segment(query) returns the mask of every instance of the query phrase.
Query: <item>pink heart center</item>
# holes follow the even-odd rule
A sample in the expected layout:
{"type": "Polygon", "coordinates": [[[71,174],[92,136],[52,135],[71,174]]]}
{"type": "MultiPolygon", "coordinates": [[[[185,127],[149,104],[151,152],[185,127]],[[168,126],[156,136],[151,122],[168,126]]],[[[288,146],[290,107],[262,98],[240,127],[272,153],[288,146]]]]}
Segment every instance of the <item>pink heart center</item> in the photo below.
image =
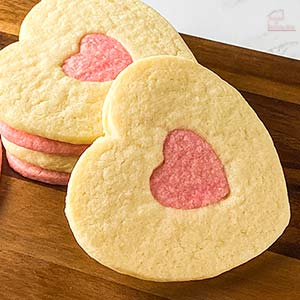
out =
{"type": "Polygon", "coordinates": [[[62,67],[66,75],[81,81],[104,82],[114,80],[120,72],[133,62],[132,57],[119,41],[103,34],[93,33],[85,36],[81,41],[80,48],[80,52],[65,60],[62,67]]]}
{"type": "Polygon", "coordinates": [[[192,131],[177,129],[168,134],[164,143],[163,153],[165,158],[163,164],[155,169],[150,179],[150,187],[152,194],[157,201],[164,206],[185,210],[198,208],[217,203],[226,197],[229,193],[229,186],[223,165],[210,145],[201,137],[192,131]]]}

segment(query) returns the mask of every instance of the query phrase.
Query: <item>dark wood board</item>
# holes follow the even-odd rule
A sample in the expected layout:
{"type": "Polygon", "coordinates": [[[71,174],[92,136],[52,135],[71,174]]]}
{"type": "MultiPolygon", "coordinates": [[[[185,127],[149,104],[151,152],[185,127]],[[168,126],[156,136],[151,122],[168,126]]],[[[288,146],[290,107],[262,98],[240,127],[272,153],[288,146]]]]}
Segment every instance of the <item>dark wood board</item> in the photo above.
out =
{"type": "MultiPolygon", "coordinates": [[[[200,63],[214,71],[238,89],[257,113],[271,133],[283,165],[288,187],[292,212],[292,218],[289,226],[280,239],[265,253],[248,263],[216,278],[202,281],[175,283],[156,283],[139,280],[119,274],[100,265],[87,256],[74,240],[64,215],[65,188],[49,186],[25,179],[13,172],[8,166],[4,156],[3,175],[0,182],[0,299],[161,299],[202,299],[217,300],[260,299],[273,300],[280,299],[295,300],[300,299],[300,113],[300,61],[280,57],[194,37],[182,35],[200,63]]],[[[38,0],[6,0],[0,2],[0,48],[16,41],[20,24],[25,15],[38,0]]]]}

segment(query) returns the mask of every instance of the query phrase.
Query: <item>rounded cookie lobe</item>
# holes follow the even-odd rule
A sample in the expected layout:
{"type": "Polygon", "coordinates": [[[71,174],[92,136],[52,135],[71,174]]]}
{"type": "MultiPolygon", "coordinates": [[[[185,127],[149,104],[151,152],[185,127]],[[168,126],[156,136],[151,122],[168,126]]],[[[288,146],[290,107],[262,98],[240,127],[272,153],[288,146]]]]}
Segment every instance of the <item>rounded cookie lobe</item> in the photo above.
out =
{"type": "Polygon", "coordinates": [[[145,59],[133,63],[116,78],[106,99],[103,119],[107,136],[99,139],[83,154],[73,171],[68,188],[66,203],[66,216],[77,242],[93,258],[104,265],[120,272],[140,278],[155,281],[178,281],[204,279],[216,276],[246,262],[265,251],[282,233],[288,224],[290,215],[286,186],[279,159],[269,134],[254,112],[238,92],[209,70],[191,61],[180,58],[163,56],[145,59]],[[177,129],[189,130],[201,137],[210,145],[223,165],[230,191],[224,200],[204,207],[186,210],[162,206],[153,196],[149,182],[154,170],[164,162],[163,147],[167,135],[177,129]]]}
{"type": "Polygon", "coordinates": [[[49,39],[55,38],[57,39],[64,38],[64,41],[68,41],[73,38],[80,39],[86,34],[97,33],[105,34],[119,41],[127,50],[131,55],[134,60],[146,57],[158,55],[173,55],[182,57],[196,61],[191,51],[171,24],[156,11],[142,1],[138,0],[105,0],[101,1],[97,0],[43,0],[34,6],[25,18],[22,24],[19,36],[20,40],[27,40],[34,39],[40,42],[49,39]]]}

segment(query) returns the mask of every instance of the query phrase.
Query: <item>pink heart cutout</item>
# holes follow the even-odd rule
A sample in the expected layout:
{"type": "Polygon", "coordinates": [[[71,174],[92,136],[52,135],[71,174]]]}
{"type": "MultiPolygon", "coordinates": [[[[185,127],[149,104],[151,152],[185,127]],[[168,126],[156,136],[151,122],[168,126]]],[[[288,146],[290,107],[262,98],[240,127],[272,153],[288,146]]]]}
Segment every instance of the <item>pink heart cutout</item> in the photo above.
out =
{"type": "Polygon", "coordinates": [[[153,196],[162,206],[180,209],[194,209],[217,203],[226,197],[230,193],[229,186],[223,165],[211,146],[206,140],[190,130],[176,129],[168,134],[165,140],[163,149],[164,161],[159,167],[154,170],[150,179],[150,188],[153,196]]]}
{"type": "Polygon", "coordinates": [[[89,34],[82,38],[80,45],[80,52],[70,57],[64,61],[62,68],[66,75],[81,81],[102,82],[114,80],[120,72],[133,62],[132,57],[120,42],[113,38],[103,34],[93,33],[95,34],[89,34]]]}

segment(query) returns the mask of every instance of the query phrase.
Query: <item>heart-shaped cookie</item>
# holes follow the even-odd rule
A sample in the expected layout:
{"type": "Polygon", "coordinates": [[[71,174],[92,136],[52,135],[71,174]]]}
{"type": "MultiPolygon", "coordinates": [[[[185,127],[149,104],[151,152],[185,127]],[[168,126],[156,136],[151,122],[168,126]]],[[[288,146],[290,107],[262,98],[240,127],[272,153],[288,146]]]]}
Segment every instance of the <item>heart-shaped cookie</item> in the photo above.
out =
{"type": "Polygon", "coordinates": [[[141,60],[132,64],[117,77],[105,101],[103,112],[103,124],[106,136],[99,139],[83,154],[72,173],[66,200],[66,215],[76,240],[89,255],[101,263],[119,272],[153,281],[173,281],[192,280],[213,277],[244,263],[266,250],[282,233],[289,221],[289,206],[286,187],[281,165],[269,134],[254,112],[238,92],[209,70],[191,61],[175,57],[162,56],[141,60]],[[177,206],[182,186],[194,190],[184,194],[184,206],[177,206]],[[158,194],[151,187],[151,179],[156,176],[155,184],[158,194]],[[170,186],[178,185],[173,193],[168,190],[170,186]],[[168,172],[161,177],[159,173],[167,168],[168,172]],[[157,200],[162,193],[163,201],[157,200]]]}
{"type": "MultiPolygon", "coordinates": [[[[0,52],[0,120],[0,133],[10,142],[9,153],[25,163],[33,165],[30,171],[37,167],[52,167],[44,171],[62,171],[69,173],[69,161],[76,161],[81,153],[98,137],[102,135],[101,114],[103,102],[114,78],[133,61],[146,57],[164,54],[173,54],[194,60],[193,55],[173,27],[156,12],[145,4],[137,0],[118,1],[114,0],[43,0],[34,7],[24,20],[20,34],[20,41],[8,47],[0,52]],[[55,159],[49,159],[49,155],[56,155],[55,159]],[[57,149],[53,152],[54,144],[57,149]],[[64,165],[68,167],[61,170],[64,165]],[[43,161],[43,165],[38,164],[43,161]]],[[[32,178],[36,178],[36,174],[32,174],[32,178]]],[[[26,174],[30,177],[27,169],[26,174]]]]}

